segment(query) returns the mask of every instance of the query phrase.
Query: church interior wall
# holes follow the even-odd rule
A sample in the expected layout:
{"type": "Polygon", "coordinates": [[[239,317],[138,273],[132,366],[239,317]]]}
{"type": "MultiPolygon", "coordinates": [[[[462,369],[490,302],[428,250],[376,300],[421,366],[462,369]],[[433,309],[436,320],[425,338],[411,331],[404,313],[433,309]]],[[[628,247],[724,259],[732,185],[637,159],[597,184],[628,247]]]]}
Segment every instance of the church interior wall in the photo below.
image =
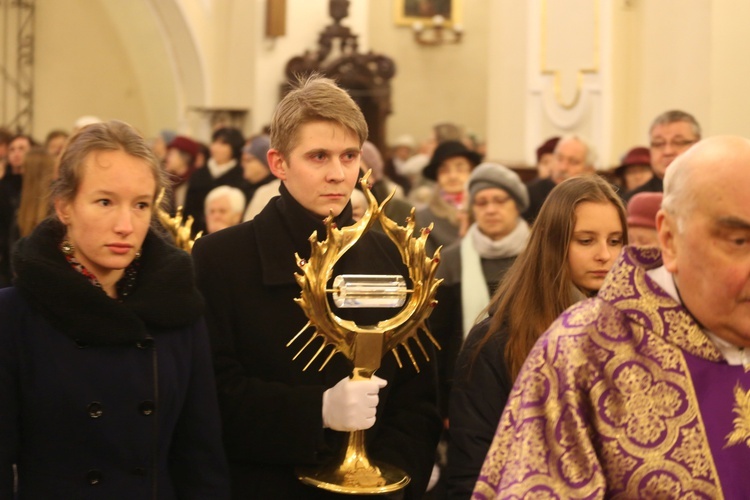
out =
{"type": "MultiPolygon", "coordinates": [[[[349,17],[343,21],[359,36],[360,47],[393,57],[398,71],[392,82],[392,113],[388,120],[388,138],[409,132],[417,139],[425,139],[434,123],[452,120],[487,142],[488,157],[514,166],[533,162],[533,144],[544,135],[577,131],[591,132],[600,151],[602,166],[614,165],[626,148],[647,142],[647,126],[656,114],[675,107],[693,113],[703,125],[704,134],[733,133],[750,136],[749,112],[750,65],[742,55],[750,49],[750,35],[744,21],[750,17],[750,4],[741,1],[669,0],[650,2],[639,0],[575,0],[576,9],[599,8],[601,72],[593,78],[596,90],[574,120],[557,119],[539,103],[537,41],[529,34],[543,7],[558,13],[553,22],[568,28],[562,40],[577,46],[588,30],[575,28],[582,18],[573,8],[555,10],[563,0],[462,0],[464,39],[459,43],[427,48],[416,43],[409,26],[396,26],[392,0],[351,0],[349,17]]],[[[52,128],[69,128],[78,116],[90,114],[129,121],[150,137],[167,128],[206,139],[206,131],[187,110],[195,106],[247,108],[246,134],[256,132],[271,119],[288,58],[315,49],[318,35],[330,21],[327,0],[286,0],[286,35],[274,39],[264,36],[266,0],[36,0],[34,92],[34,136],[41,138],[52,128]]]]}

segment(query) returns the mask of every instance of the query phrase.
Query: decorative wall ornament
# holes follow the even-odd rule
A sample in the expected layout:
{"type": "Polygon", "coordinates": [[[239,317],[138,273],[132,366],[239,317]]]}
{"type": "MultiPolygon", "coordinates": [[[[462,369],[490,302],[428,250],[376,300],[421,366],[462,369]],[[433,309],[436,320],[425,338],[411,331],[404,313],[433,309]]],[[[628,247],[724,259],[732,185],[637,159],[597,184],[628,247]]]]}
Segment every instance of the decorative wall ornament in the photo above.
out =
{"type": "Polygon", "coordinates": [[[531,162],[537,146],[551,136],[575,133],[586,137],[601,158],[607,158],[610,145],[609,133],[612,109],[608,90],[613,69],[606,59],[602,60],[600,54],[612,54],[612,35],[611,24],[613,9],[612,3],[599,0],[527,0],[527,56],[528,60],[525,137],[524,144],[531,162]]]}
{"type": "Polygon", "coordinates": [[[35,6],[35,0],[26,0],[22,1],[0,1],[0,17],[3,21],[4,34],[0,54],[0,93],[3,97],[0,106],[0,123],[15,133],[32,133],[34,113],[34,88],[35,6]]]}
{"type": "Polygon", "coordinates": [[[421,23],[421,28],[431,28],[435,26],[437,17],[437,24],[441,24],[445,28],[454,29],[460,31],[462,30],[462,0],[394,0],[394,4],[395,24],[399,26],[406,26],[411,27],[416,30],[415,23],[421,23]]]}
{"type": "MultiPolygon", "coordinates": [[[[303,55],[293,57],[288,61],[285,71],[288,82],[294,81],[299,75],[306,75],[316,72],[335,80],[339,86],[346,90],[360,107],[368,124],[369,132],[369,141],[373,143],[382,151],[386,151],[386,118],[391,112],[391,92],[390,81],[396,73],[395,63],[390,57],[372,52],[363,53],[358,51],[357,37],[350,28],[341,24],[342,19],[346,18],[348,14],[349,0],[329,0],[329,11],[334,22],[321,32],[318,42],[318,49],[313,51],[307,50],[303,55]]],[[[285,83],[282,87],[282,95],[289,91],[291,84],[285,83]]]]}
{"type": "Polygon", "coordinates": [[[550,41],[549,10],[549,0],[542,0],[541,29],[540,73],[544,75],[551,75],[553,79],[553,89],[556,102],[565,109],[572,109],[578,104],[581,96],[585,74],[597,74],[599,70],[599,0],[592,0],[594,16],[594,20],[591,58],[587,66],[575,68],[575,91],[572,99],[566,101],[563,95],[562,84],[563,73],[573,68],[550,67],[548,59],[548,49],[550,41]]]}
{"type": "Polygon", "coordinates": [[[454,23],[452,27],[447,24],[445,19],[440,14],[433,17],[431,26],[425,27],[423,23],[418,21],[412,25],[415,40],[419,45],[433,46],[437,46],[445,44],[455,44],[460,42],[462,38],[463,32],[461,25],[454,23]]]}

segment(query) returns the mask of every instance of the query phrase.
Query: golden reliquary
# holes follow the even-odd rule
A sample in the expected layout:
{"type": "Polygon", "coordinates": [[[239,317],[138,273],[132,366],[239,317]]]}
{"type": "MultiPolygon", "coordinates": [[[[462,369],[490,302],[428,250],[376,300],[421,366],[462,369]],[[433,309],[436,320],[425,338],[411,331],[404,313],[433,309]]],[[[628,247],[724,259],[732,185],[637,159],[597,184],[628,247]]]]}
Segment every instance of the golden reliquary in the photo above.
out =
{"type": "Polygon", "coordinates": [[[165,195],[165,189],[162,189],[156,201],[157,213],[158,220],[169,236],[177,247],[183,249],[190,254],[195,241],[202,236],[202,231],[197,233],[195,238],[191,238],[192,225],[194,221],[192,216],[184,217],[182,206],[178,207],[175,217],[171,217],[162,207],[162,202],[165,195]]]}
{"type": "MultiPolygon", "coordinates": [[[[368,207],[362,218],[350,227],[336,228],[331,215],[325,221],[327,236],[325,241],[318,242],[316,232],[310,236],[311,257],[306,261],[295,255],[301,273],[295,275],[302,292],[296,300],[309,320],[287,345],[291,346],[306,330],[313,328],[312,334],[296,355],[295,359],[318,338],[323,341],[303,370],[307,369],[328,347],[329,353],[318,370],[323,369],[333,355],[340,352],[353,363],[352,379],[369,379],[380,366],[382,357],[390,351],[394,355],[399,366],[403,366],[398,350],[402,348],[418,372],[419,368],[412,348],[416,346],[428,362],[429,357],[418,335],[421,330],[436,347],[441,348],[426,326],[426,321],[436,304],[435,295],[441,280],[435,278],[440,248],[430,257],[426,255],[425,243],[432,226],[421,230],[419,236],[414,236],[414,208],[404,228],[385,215],[384,210],[393,193],[379,206],[368,185],[369,172],[359,181],[368,200],[368,207]],[[384,232],[395,243],[408,270],[413,289],[408,290],[402,276],[344,275],[335,278],[331,289],[327,288],[335,264],[378,220],[384,232]],[[402,307],[396,315],[375,325],[360,326],[352,321],[341,319],[332,310],[328,296],[330,292],[336,307],[402,307]]],[[[347,445],[338,461],[318,469],[298,468],[297,473],[300,480],[307,484],[330,491],[352,494],[383,494],[403,489],[411,480],[406,473],[395,466],[370,460],[367,456],[364,444],[364,431],[349,432],[347,445]]]]}

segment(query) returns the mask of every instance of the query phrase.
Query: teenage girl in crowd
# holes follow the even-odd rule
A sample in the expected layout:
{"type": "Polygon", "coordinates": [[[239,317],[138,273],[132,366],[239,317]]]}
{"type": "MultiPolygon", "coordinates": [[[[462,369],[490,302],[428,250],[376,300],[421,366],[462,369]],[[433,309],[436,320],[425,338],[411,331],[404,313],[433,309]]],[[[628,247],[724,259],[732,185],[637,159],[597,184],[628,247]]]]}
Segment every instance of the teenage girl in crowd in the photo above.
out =
{"type": "Polygon", "coordinates": [[[564,310],[576,302],[597,293],[621,249],[627,243],[626,214],[621,200],[607,182],[595,174],[568,179],[555,187],[545,202],[532,228],[528,246],[508,271],[489,305],[490,317],[479,323],[472,329],[457,361],[450,401],[451,443],[448,453],[447,480],[448,499],[470,498],[485,456],[490,446],[509,393],[524,361],[539,337],[564,310]]]}

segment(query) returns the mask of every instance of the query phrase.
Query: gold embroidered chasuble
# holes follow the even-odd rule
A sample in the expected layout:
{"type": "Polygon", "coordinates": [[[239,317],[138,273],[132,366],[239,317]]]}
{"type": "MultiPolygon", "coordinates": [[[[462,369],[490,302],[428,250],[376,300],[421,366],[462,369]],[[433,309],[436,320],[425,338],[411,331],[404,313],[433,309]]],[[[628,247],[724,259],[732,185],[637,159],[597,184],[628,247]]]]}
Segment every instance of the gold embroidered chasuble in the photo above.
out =
{"type": "Polygon", "coordinates": [[[750,376],[742,366],[730,366],[688,312],[647,276],[646,271],[661,265],[659,250],[626,247],[608,276],[598,296],[575,305],[562,314],[536,344],[517,379],[475,487],[473,498],[534,499],[646,498],[713,499],[750,497],[750,376]]]}

